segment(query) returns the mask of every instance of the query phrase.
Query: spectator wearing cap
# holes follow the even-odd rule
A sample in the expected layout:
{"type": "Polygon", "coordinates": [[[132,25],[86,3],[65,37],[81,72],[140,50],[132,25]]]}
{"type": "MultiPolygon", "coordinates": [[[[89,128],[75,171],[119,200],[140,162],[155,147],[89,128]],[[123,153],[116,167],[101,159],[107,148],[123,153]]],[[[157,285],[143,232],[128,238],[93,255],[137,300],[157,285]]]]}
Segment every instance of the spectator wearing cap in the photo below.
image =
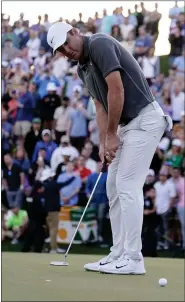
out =
{"type": "Polygon", "coordinates": [[[8,116],[8,112],[4,109],[2,109],[1,114],[1,134],[2,152],[3,156],[5,153],[10,151],[12,142],[11,143],[12,133],[12,124],[10,124],[7,120],[8,116]]]}
{"type": "Polygon", "coordinates": [[[38,87],[38,92],[42,100],[42,98],[43,98],[48,94],[47,89],[48,84],[51,82],[55,84],[58,90],[58,87],[60,87],[60,83],[57,78],[53,75],[52,74],[50,69],[46,67],[41,74],[37,75],[34,76],[33,81],[38,87]]]}
{"type": "Polygon", "coordinates": [[[8,219],[6,225],[6,229],[11,229],[13,232],[13,238],[11,242],[14,246],[14,244],[18,244],[19,241],[25,232],[27,228],[28,224],[28,216],[26,211],[25,210],[21,210],[19,207],[15,206],[12,210],[12,214],[8,219]]]}
{"type": "Polygon", "coordinates": [[[158,226],[159,220],[157,215],[156,214],[156,210],[155,201],[156,195],[154,187],[151,186],[147,191],[144,198],[144,215],[143,219],[142,238],[142,252],[143,256],[150,257],[156,257],[157,255],[157,250],[156,252],[157,244],[156,227],[158,226]]]}
{"type": "Polygon", "coordinates": [[[64,96],[59,107],[55,109],[53,120],[53,131],[54,129],[56,143],[59,144],[60,142],[61,137],[66,134],[69,128],[70,120],[70,114],[72,110],[70,106],[70,100],[68,97],[64,96]]]}
{"type": "Polygon", "coordinates": [[[159,237],[159,248],[162,247],[165,249],[168,249],[168,243],[166,239],[164,239],[164,235],[165,237],[167,236],[168,238],[168,227],[169,219],[171,215],[171,210],[173,207],[175,203],[175,199],[177,194],[175,188],[174,184],[167,179],[167,175],[168,176],[166,171],[162,169],[160,172],[159,179],[154,185],[154,186],[156,193],[156,211],[159,216],[160,216],[159,237]]]}
{"type": "Polygon", "coordinates": [[[79,85],[75,85],[77,86],[74,86],[73,90],[73,94],[71,100],[71,104],[75,106],[77,102],[81,99],[82,87],[79,85]]]}
{"type": "Polygon", "coordinates": [[[19,87],[20,83],[22,80],[22,79],[25,75],[25,73],[22,68],[22,59],[18,57],[13,60],[13,61],[15,68],[12,68],[11,71],[11,79],[12,89],[17,90],[19,87]]]}
{"type": "Polygon", "coordinates": [[[83,147],[88,133],[87,132],[87,121],[89,117],[88,112],[84,107],[83,102],[80,100],[79,99],[76,106],[70,114],[70,123],[68,132],[69,134],[72,145],[77,148],[79,152],[81,151],[83,147]]]}
{"type": "Polygon", "coordinates": [[[18,103],[18,109],[16,121],[14,129],[14,134],[19,137],[25,137],[28,132],[30,131],[32,118],[33,118],[33,113],[34,103],[33,98],[30,92],[28,92],[27,87],[25,83],[22,83],[20,86],[19,90],[18,103]]]}
{"type": "Polygon", "coordinates": [[[38,33],[35,31],[34,30],[30,30],[30,38],[27,43],[26,45],[28,49],[28,57],[33,63],[35,59],[37,57],[38,57],[40,45],[41,43],[40,39],[38,37],[38,33]]]}
{"type": "Polygon", "coordinates": [[[161,166],[164,160],[164,156],[169,147],[170,143],[170,142],[169,138],[165,137],[163,137],[160,142],[157,148],[156,149],[154,156],[151,163],[150,168],[154,170],[154,171],[157,176],[161,168],[161,166]]]}
{"type": "Polygon", "coordinates": [[[39,109],[41,120],[42,118],[43,127],[48,129],[52,130],[53,125],[54,113],[56,109],[57,108],[61,105],[61,101],[59,96],[56,92],[57,88],[55,84],[56,83],[50,82],[47,86],[47,94],[39,103],[39,109]]]}
{"type": "Polygon", "coordinates": [[[32,125],[31,129],[27,134],[25,138],[24,145],[24,147],[28,155],[29,160],[31,161],[34,150],[37,143],[38,142],[40,141],[42,137],[41,136],[41,119],[39,118],[34,118],[32,121],[32,125]]]}
{"type": "Polygon", "coordinates": [[[149,169],[149,171],[145,181],[143,189],[144,194],[145,196],[146,192],[152,188],[155,182],[155,173],[153,169],[149,169]]]}
{"type": "Polygon", "coordinates": [[[57,182],[59,183],[68,181],[71,177],[74,177],[74,180],[67,186],[66,186],[60,190],[60,205],[63,206],[73,206],[77,204],[78,202],[78,194],[82,185],[81,180],[79,176],[75,175],[74,167],[74,163],[72,162],[68,162],[66,166],[66,171],[64,172],[58,177],[57,182]]]}
{"type": "Polygon", "coordinates": [[[180,122],[181,117],[181,113],[184,109],[185,103],[185,94],[182,90],[181,85],[176,81],[174,84],[173,89],[171,94],[172,112],[173,112],[172,115],[173,123],[177,123],[180,122]]]}
{"type": "Polygon", "coordinates": [[[57,144],[51,140],[51,131],[48,129],[44,129],[42,132],[42,140],[36,143],[36,145],[34,149],[34,152],[32,158],[32,162],[35,163],[38,157],[38,153],[41,148],[45,148],[46,150],[46,159],[49,163],[50,162],[53,151],[57,148],[57,144]]]}
{"type": "Polygon", "coordinates": [[[77,158],[79,157],[79,153],[77,149],[73,146],[70,144],[70,140],[68,136],[62,136],[60,142],[60,146],[54,150],[54,151],[52,155],[50,164],[51,164],[52,171],[56,172],[58,165],[64,162],[64,156],[68,156],[72,161],[77,158]]]}
{"type": "Polygon", "coordinates": [[[166,160],[170,165],[174,167],[181,168],[182,166],[183,161],[182,148],[182,143],[180,139],[174,139],[172,142],[172,147],[170,151],[166,154],[165,158],[166,160]]]}

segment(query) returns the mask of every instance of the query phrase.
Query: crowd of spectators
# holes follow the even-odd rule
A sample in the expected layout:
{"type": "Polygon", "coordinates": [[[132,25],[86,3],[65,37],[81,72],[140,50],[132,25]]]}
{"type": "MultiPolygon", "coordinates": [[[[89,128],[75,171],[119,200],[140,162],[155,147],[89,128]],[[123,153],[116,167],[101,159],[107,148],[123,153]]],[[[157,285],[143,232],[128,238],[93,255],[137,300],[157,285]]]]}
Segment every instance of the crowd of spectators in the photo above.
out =
{"type": "MultiPolygon", "coordinates": [[[[76,62],[68,60],[58,53],[53,58],[52,51],[47,43],[47,32],[51,24],[48,14],[38,17],[38,24],[30,24],[21,12],[19,20],[10,25],[10,17],[2,14],[2,72],[1,76],[2,130],[1,139],[2,153],[2,240],[12,237],[12,244],[16,244],[23,238],[23,251],[28,251],[34,246],[34,251],[41,252],[47,233],[50,238],[51,252],[58,251],[56,237],[60,207],[78,205],[84,207],[96,181],[102,165],[99,159],[98,152],[99,139],[95,116],[94,104],[87,90],[78,77],[76,62]]],[[[175,6],[168,11],[171,22],[169,34],[169,41],[171,45],[168,76],[161,72],[159,57],[155,56],[155,44],[159,32],[158,28],[161,16],[156,3],[153,11],[147,11],[143,3],[136,5],[134,11],[125,12],[123,7],[119,7],[114,10],[112,15],[108,15],[105,8],[101,17],[96,11],[94,18],[89,18],[87,22],[83,22],[83,16],[79,12],[79,20],[58,20],[68,22],[79,29],[84,35],[89,36],[95,33],[103,32],[115,38],[135,57],[142,69],[152,92],[166,114],[170,115],[174,123],[172,132],[166,131],[155,153],[144,187],[144,195],[145,199],[144,208],[143,241],[145,253],[150,253],[149,249],[157,245],[158,249],[168,249],[170,240],[185,249],[184,218],[184,127],[185,123],[184,98],[185,50],[184,46],[185,32],[185,19],[183,9],[178,7],[177,0],[175,6]]],[[[101,179],[91,205],[97,212],[99,242],[103,242],[102,234],[103,220],[108,214],[108,202],[106,192],[106,182],[107,172],[101,179]]]]}

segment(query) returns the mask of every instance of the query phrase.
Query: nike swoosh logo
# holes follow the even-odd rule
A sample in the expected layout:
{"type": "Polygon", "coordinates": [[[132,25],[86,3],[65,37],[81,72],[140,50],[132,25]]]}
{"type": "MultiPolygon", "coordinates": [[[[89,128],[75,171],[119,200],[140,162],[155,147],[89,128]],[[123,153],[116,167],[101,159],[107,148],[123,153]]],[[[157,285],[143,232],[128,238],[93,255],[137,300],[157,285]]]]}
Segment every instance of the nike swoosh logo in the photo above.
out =
{"type": "Polygon", "coordinates": [[[129,265],[127,263],[126,265],[120,266],[116,266],[116,269],[118,269],[129,265]]]}
{"type": "Polygon", "coordinates": [[[100,261],[100,266],[102,266],[110,263],[112,262],[108,262],[102,263],[100,261]]]}

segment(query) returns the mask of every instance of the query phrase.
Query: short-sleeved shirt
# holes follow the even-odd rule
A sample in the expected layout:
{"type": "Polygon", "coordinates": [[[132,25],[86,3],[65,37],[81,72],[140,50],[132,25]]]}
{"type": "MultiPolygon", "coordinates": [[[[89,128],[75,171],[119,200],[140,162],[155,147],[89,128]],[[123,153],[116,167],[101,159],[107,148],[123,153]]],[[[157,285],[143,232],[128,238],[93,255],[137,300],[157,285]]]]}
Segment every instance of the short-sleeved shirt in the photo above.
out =
{"type": "Polygon", "coordinates": [[[8,220],[7,223],[7,227],[10,228],[23,226],[22,225],[25,217],[27,217],[27,212],[23,210],[19,210],[19,211],[17,215],[13,214],[8,220]]]}
{"type": "Polygon", "coordinates": [[[120,73],[124,88],[124,105],[119,124],[126,124],[136,117],[142,109],[150,103],[154,101],[154,98],[149,88],[148,84],[138,63],[135,59],[120,43],[110,36],[102,33],[92,35],[91,37],[84,37],[84,60],[80,62],[78,66],[78,73],[88,90],[93,99],[97,99],[103,106],[106,112],[108,112],[108,104],[107,100],[108,88],[105,79],[111,72],[119,71],[120,73]]]}
{"type": "Polygon", "coordinates": [[[17,191],[20,187],[21,183],[20,178],[20,173],[23,172],[21,168],[17,164],[13,164],[10,170],[6,167],[4,168],[3,173],[3,178],[6,179],[8,186],[8,190],[11,191],[17,191]]]}

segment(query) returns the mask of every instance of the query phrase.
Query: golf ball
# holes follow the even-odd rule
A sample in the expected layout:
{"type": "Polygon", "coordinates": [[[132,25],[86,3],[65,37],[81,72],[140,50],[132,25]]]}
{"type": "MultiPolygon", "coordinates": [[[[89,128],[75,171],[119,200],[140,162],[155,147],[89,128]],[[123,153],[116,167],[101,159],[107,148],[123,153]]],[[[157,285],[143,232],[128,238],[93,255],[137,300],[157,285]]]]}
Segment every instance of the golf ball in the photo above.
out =
{"type": "Polygon", "coordinates": [[[167,284],[167,279],[163,278],[159,279],[159,282],[158,282],[161,287],[165,287],[167,284]]]}

